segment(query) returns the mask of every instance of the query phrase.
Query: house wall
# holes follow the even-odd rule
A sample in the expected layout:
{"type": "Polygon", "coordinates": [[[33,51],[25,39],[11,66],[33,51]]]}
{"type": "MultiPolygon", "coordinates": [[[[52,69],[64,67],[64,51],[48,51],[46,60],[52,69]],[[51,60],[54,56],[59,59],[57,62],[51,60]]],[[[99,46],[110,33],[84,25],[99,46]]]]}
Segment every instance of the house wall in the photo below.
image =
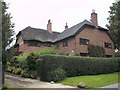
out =
{"type": "Polygon", "coordinates": [[[70,37],[72,38],[64,39],[68,41],[68,46],[63,47],[63,41],[61,41],[57,43],[59,46],[59,48],[58,49],[65,54],[72,54],[73,52],[72,51],[76,52],[75,51],[75,37],[70,37]]]}
{"type": "Polygon", "coordinates": [[[84,28],[84,30],[83,30],[78,34],[77,34],[75,38],[76,42],[76,54],[84,53],[88,53],[88,49],[86,48],[89,46],[85,45],[80,45],[79,42],[79,38],[82,38],[89,39],[90,43],[90,44],[95,45],[101,46],[105,48],[105,53],[107,55],[114,55],[114,46],[113,42],[107,34],[108,33],[106,33],[103,31],[99,30],[95,28],[84,28]],[[108,42],[112,44],[112,48],[106,48],[104,46],[104,42],[108,42]]]}
{"type": "Polygon", "coordinates": [[[29,46],[29,45],[24,43],[21,47],[23,47],[20,49],[24,52],[22,53],[28,52],[32,52],[42,50],[44,48],[46,48],[42,43],[40,47],[38,46],[29,46]]]}
{"type": "MultiPolygon", "coordinates": [[[[66,40],[68,40],[68,46],[64,47],[63,46],[63,42],[64,40],[63,40],[56,43],[54,43],[59,45],[58,51],[59,50],[65,54],[73,54],[80,55],[80,53],[88,53],[88,46],[86,45],[81,45],[79,44],[79,40],[80,38],[89,39],[90,43],[90,44],[95,45],[101,46],[105,48],[105,53],[107,55],[114,55],[114,46],[113,42],[109,36],[104,31],[98,30],[95,28],[85,27],[87,28],[83,28],[85,29],[83,30],[74,37],[69,37],[71,38],[65,39],[66,40]],[[104,46],[104,42],[108,42],[112,44],[112,48],[106,48],[104,46]]],[[[22,36],[19,36],[17,42],[18,44],[19,42],[19,46],[18,49],[15,49],[19,51],[17,52],[31,52],[40,50],[44,48],[46,48],[49,46],[45,46],[44,43],[43,44],[42,42],[40,47],[36,46],[29,46],[26,42],[25,44],[22,38],[22,36]]]]}
{"type": "Polygon", "coordinates": [[[44,43],[40,43],[40,46],[30,46],[26,43],[24,42],[21,35],[17,37],[19,39],[15,42],[18,44],[19,44],[19,46],[15,48],[15,52],[22,52],[23,53],[37,51],[44,49],[42,48],[47,48],[49,46],[45,46],[44,43]]]}

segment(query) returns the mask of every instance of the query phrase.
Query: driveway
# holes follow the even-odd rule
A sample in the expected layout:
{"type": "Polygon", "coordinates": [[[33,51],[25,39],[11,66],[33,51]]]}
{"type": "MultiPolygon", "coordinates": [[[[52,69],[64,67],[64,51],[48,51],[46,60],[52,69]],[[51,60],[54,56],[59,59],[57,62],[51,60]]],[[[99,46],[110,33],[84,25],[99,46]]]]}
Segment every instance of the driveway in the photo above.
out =
{"type": "Polygon", "coordinates": [[[10,73],[6,73],[5,78],[5,82],[9,84],[11,84],[9,85],[13,88],[75,88],[77,87],[68,86],[60,84],[52,84],[48,82],[43,82],[36,79],[26,78],[20,77],[19,75],[15,75],[10,73]]]}

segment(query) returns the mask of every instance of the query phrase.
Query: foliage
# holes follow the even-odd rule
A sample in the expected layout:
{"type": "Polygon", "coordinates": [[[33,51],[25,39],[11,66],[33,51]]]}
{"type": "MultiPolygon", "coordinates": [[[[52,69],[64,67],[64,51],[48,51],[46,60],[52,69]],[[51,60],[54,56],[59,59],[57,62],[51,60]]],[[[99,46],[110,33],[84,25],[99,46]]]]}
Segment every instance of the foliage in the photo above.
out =
{"type": "Polygon", "coordinates": [[[62,55],[62,52],[59,51],[54,48],[45,48],[39,51],[34,52],[35,54],[39,56],[44,55],[62,55]]]}
{"type": "Polygon", "coordinates": [[[97,88],[108,85],[120,82],[119,80],[118,82],[119,76],[118,78],[118,73],[111,73],[109,74],[94,75],[90,75],[82,76],[71,77],[67,78],[60,82],[61,84],[73,86],[76,86],[80,83],[78,82],[83,82],[87,85],[86,86],[85,88],[89,88],[89,89],[93,88],[97,88]]]}
{"type": "Polygon", "coordinates": [[[120,52],[115,52],[115,57],[120,57],[120,52]]]}
{"type": "Polygon", "coordinates": [[[105,55],[105,51],[103,47],[93,45],[89,45],[88,48],[90,58],[91,57],[104,57],[105,55]]]}
{"type": "Polygon", "coordinates": [[[2,5],[2,52],[3,56],[2,54],[3,58],[2,56],[3,59],[3,63],[5,66],[6,62],[7,58],[8,60],[8,55],[9,55],[7,51],[6,52],[6,48],[9,44],[10,46],[10,44],[13,40],[12,36],[14,35],[14,30],[13,29],[14,25],[11,21],[12,16],[11,18],[10,13],[7,13],[8,6],[7,5],[3,0],[2,5]]]}
{"type": "Polygon", "coordinates": [[[21,68],[15,68],[14,73],[14,74],[19,75],[20,75],[20,74],[22,70],[21,68]]]}
{"type": "Polygon", "coordinates": [[[110,31],[112,35],[113,39],[114,39],[117,46],[117,49],[120,50],[120,1],[119,0],[115,2],[115,4],[114,2],[110,8],[109,14],[110,14],[108,18],[109,24],[110,25],[106,25],[107,27],[110,31]]]}
{"type": "MultiPolygon", "coordinates": [[[[56,69],[47,73],[48,75],[47,79],[46,77],[47,81],[54,81],[55,82],[63,80],[66,76],[65,75],[65,71],[61,68],[60,67],[56,69]]],[[[43,80],[43,79],[42,78],[42,80],[43,80]]]]}
{"type": "Polygon", "coordinates": [[[73,76],[88,75],[102,74],[105,73],[117,72],[118,70],[118,61],[120,61],[120,59],[118,58],[90,58],[76,57],[60,56],[54,56],[49,55],[45,56],[41,56],[40,60],[37,61],[37,77],[38,75],[41,79],[41,80],[45,81],[49,80],[47,78],[49,77],[48,73],[51,72],[52,72],[57,68],[61,68],[66,72],[66,76],[69,77],[73,76]]]}
{"type": "Polygon", "coordinates": [[[35,53],[30,53],[26,60],[27,62],[27,67],[29,71],[32,70],[36,70],[36,60],[38,59],[37,55],[33,54],[35,53]]]}

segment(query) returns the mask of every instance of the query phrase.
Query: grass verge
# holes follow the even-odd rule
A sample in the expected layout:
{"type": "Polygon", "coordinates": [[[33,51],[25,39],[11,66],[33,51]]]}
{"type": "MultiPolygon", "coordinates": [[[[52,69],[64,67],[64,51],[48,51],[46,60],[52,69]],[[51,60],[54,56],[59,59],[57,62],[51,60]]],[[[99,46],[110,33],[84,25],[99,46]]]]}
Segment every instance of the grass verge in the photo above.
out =
{"type": "Polygon", "coordinates": [[[91,75],[83,76],[71,77],[67,78],[60,82],[61,84],[73,86],[77,86],[79,83],[80,82],[84,82],[86,85],[85,89],[86,88],[90,88],[88,89],[95,88],[96,88],[108,85],[120,82],[120,79],[118,82],[118,75],[120,75],[120,74],[116,73],[109,73],[111,74],[107,74],[95,75],[91,75]]]}

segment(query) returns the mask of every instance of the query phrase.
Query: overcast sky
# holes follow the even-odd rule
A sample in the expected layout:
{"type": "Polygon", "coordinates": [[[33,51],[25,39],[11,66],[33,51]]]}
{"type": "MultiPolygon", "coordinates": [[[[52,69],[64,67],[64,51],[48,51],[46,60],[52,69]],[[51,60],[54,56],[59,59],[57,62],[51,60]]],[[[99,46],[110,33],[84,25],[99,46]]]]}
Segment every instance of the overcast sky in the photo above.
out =
{"type": "Polygon", "coordinates": [[[9,2],[9,10],[8,10],[11,14],[12,18],[12,22],[16,23],[15,24],[15,28],[14,28],[17,35],[18,31],[19,31],[29,26],[36,28],[47,29],[47,24],[49,19],[51,19],[52,25],[52,30],[55,31],[61,32],[65,29],[65,25],[66,21],[68,23],[68,27],[71,27],[76,24],[81,22],[85,19],[90,20],[90,16],[93,8],[98,15],[98,24],[103,27],[108,23],[107,18],[109,15],[108,11],[110,10],[109,7],[116,1],[114,0],[3,0],[6,1],[8,4],[9,2]]]}

